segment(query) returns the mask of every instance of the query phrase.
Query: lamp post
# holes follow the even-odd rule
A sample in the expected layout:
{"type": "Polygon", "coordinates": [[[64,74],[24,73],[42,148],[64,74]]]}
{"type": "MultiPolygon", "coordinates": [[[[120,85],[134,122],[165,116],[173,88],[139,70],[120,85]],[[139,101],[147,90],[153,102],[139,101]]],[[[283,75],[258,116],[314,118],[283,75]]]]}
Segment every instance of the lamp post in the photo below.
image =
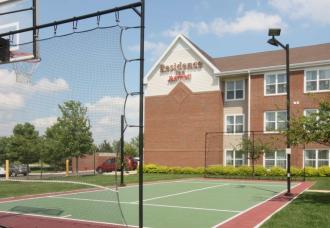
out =
{"type": "Polygon", "coordinates": [[[287,98],[286,102],[287,108],[287,128],[288,132],[287,137],[287,147],[286,151],[287,157],[287,191],[286,195],[291,195],[291,172],[290,168],[291,164],[291,154],[290,133],[290,83],[290,78],[289,73],[290,75],[289,62],[289,44],[284,45],[279,41],[275,38],[275,37],[280,35],[281,29],[277,28],[271,28],[273,29],[269,29],[269,31],[268,35],[272,37],[267,42],[272,45],[275,46],[279,46],[283,48],[286,52],[286,69],[287,89],[287,94],[286,98],[287,98]]]}

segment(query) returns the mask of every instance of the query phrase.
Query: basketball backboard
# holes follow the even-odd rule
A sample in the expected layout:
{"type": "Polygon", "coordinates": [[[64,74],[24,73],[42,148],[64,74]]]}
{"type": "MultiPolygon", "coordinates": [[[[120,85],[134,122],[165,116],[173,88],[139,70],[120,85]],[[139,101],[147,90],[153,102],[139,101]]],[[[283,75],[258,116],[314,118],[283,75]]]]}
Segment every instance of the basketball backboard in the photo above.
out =
{"type": "Polygon", "coordinates": [[[26,60],[31,59],[40,58],[39,55],[38,46],[36,40],[36,31],[32,31],[21,33],[12,34],[3,36],[1,34],[3,34],[19,30],[25,28],[37,26],[38,0],[0,0],[0,36],[0,37],[10,41],[10,57],[5,59],[10,61],[0,61],[0,65],[1,64],[26,60]]]}

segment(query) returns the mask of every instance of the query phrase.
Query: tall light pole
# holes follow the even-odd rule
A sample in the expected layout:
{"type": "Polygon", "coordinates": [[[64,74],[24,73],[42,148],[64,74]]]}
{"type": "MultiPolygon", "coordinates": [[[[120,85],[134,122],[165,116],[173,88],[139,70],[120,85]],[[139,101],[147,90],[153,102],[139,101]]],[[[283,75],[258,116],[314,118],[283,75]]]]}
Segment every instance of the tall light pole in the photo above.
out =
{"type": "Polygon", "coordinates": [[[275,37],[280,35],[281,29],[277,28],[270,28],[269,31],[268,35],[272,37],[272,38],[267,41],[270,44],[274,46],[281,46],[286,52],[286,69],[287,89],[286,103],[287,107],[287,131],[288,129],[287,138],[287,147],[286,151],[287,157],[287,191],[286,195],[291,195],[291,172],[290,168],[291,164],[291,154],[290,133],[290,82],[289,53],[289,44],[284,45],[275,38],[275,37]]]}

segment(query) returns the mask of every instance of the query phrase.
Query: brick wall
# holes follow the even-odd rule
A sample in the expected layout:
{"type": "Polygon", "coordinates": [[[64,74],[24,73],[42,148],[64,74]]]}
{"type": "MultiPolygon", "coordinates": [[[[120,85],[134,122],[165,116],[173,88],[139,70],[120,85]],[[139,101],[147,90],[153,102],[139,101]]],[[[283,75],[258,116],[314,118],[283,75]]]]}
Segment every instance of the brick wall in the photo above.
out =
{"type": "Polygon", "coordinates": [[[219,91],[194,93],[182,83],[180,83],[171,91],[170,95],[145,97],[145,132],[144,157],[145,163],[151,163],[172,166],[190,166],[195,167],[200,166],[204,166],[204,150],[205,144],[204,140],[206,132],[219,131],[223,128],[223,105],[222,97],[219,91]]]}
{"type": "MultiPolygon", "coordinates": [[[[85,157],[81,158],[78,159],[78,167],[79,171],[93,171],[94,169],[94,155],[86,155],[85,157]]],[[[95,168],[100,165],[106,160],[114,156],[113,154],[109,153],[97,153],[95,156],[95,168]]],[[[75,173],[76,169],[76,160],[74,157],[72,160],[72,173],[75,173]]]]}
{"type": "MultiPolygon", "coordinates": [[[[286,95],[268,96],[264,96],[264,75],[252,75],[251,80],[251,131],[263,131],[264,117],[264,112],[267,111],[286,110],[286,95]]],[[[318,108],[319,103],[320,99],[323,99],[330,95],[327,93],[320,93],[304,94],[304,70],[299,71],[295,71],[290,74],[291,79],[290,83],[291,99],[290,110],[291,108],[291,117],[298,116],[303,114],[304,109],[313,108],[318,108]]],[[[298,167],[303,167],[303,146],[292,148],[292,165],[298,167]]],[[[306,148],[322,148],[325,146],[314,144],[306,145],[306,148]]],[[[283,148],[287,147],[286,146],[285,141],[283,144],[283,148]]]]}

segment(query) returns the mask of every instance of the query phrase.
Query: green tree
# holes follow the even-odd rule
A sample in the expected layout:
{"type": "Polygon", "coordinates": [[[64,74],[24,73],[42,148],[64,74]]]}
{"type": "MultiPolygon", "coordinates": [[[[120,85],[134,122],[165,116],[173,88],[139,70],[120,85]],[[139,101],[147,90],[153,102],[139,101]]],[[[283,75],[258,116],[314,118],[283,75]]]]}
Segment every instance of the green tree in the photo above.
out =
{"type": "Polygon", "coordinates": [[[252,165],[252,176],[256,175],[255,174],[255,161],[261,157],[264,153],[267,153],[271,151],[270,146],[269,144],[262,141],[262,140],[252,138],[243,138],[240,144],[236,147],[233,149],[235,150],[246,154],[247,158],[251,161],[252,165]]]}
{"type": "Polygon", "coordinates": [[[56,123],[50,127],[46,129],[45,135],[42,141],[43,152],[41,155],[41,162],[45,162],[49,164],[57,170],[60,170],[64,168],[66,159],[70,158],[70,155],[66,149],[65,151],[65,147],[63,143],[65,135],[65,131],[61,127],[59,123],[56,123]]]}
{"type": "Polygon", "coordinates": [[[98,151],[103,152],[108,152],[112,153],[113,151],[113,147],[112,149],[111,143],[106,140],[105,140],[99,145],[98,150],[98,151]]]}
{"type": "Polygon", "coordinates": [[[39,161],[40,153],[40,148],[39,146],[40,140],[38,131],[36,131],[34,126],[28,122],[23,124],[17,124],[13,130],[13,134],[10,138],[9,149],[10,151],[9,155],[11,160],[20,162],[28,165],[31,163],[39,161]]]}
{"type": "Polygon", "coordinates": [[[89,120],[87,117],[87,108],[82,105],[79,101],[69,100],[71,101],[67,101],[62,105],[58,105],[61,112],[61,116],[57,119],[58,127],[60,128],[59,132],[61,135],[59,136],[60,140],[64,147],[64,154],[75,158],[76,162],[76,174],[78,174],[78,158],[83,157],[87,154],[90,154],[93,145],[93,141],[91,129],[89,120]]]}
{"type": "Polygon", "coordinates": [[[330,147],[330,99],[326,99],[328,100],[321,101],[319,105],[319,110],[317,113],[313,113],[308,116],[301,116],[293,118],[290,122],[290,129],[283,133],[286,135],[290,134],[289,135],[291,145],[307,144],[312,142],[322,144],[330,147]]]}
{"type": "Polygon", "coordinates": [[[10,142],[8,137],[0,137],[0,165],[4,163],[8,156],[9,150],[9,144],[10,142]]]}

